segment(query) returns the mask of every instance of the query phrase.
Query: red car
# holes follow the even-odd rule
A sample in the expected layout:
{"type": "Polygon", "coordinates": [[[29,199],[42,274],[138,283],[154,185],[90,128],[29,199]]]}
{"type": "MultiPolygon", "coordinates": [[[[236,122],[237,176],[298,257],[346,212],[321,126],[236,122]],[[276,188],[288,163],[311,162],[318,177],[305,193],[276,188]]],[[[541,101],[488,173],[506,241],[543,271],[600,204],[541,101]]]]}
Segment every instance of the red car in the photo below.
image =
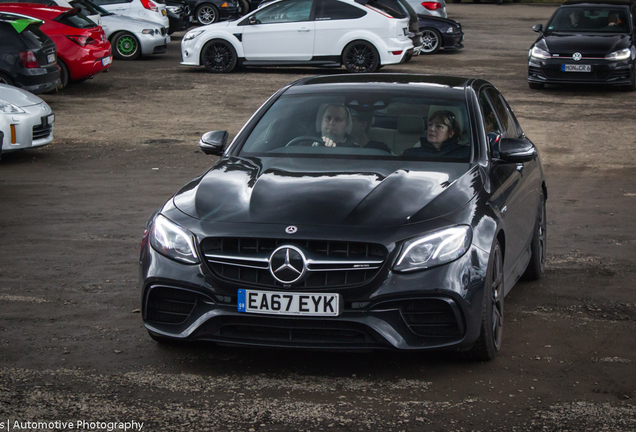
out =
{"type": "Polygon", "coordinates": [[[56,43],[57,49],[57,61],[60,68],[61,82],[60,88],[65,87],[70,80],[82,80],[91,77],[100,72],[108,70],[112,62],[112,52],[110,43],[107,39],[102,28],[86,17],[82,15],[79,9],[72,9],[55,6],[48,6],[32,3],[0,3],[0,11],[16,13],[45,21],[39,28],[56,43]]]}

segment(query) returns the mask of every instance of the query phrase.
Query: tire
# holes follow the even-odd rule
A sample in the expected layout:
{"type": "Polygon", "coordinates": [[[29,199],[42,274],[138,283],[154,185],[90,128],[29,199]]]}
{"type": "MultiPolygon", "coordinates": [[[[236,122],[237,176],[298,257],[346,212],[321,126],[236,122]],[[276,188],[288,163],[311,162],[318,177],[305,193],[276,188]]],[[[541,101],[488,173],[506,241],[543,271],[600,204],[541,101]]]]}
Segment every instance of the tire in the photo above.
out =
{"type": "Polygon", "coordinates": [[[250,5],[248,1],[246,0],[238,0],[238,4],[239,10],[238,12],[239,16],[243,16],[248,13],[250,12],[250,5]]]}
{"type": "Polygon", "coordinates": [[[209,3],[204,3],[197,8],[195,16],[198,22],[202,25],[208,25],[217,22],[219,19],[219,13],[216,7],[209,3]]]}
{"type": "Polygon", "coordinates": [[[535,83],[529,82],[528,84],[530,89],[537,90],[542,89],[546,86],[545,85],[544,83],[535,83]]]}
{"type": "Polygon", "coordinates": [[[128,32],[118,32],[112,37],[111,42],[113,49],[113,54],[116,59],[123,60],[133,60],[138,58],[141,53],[140,43],[134,35],[128,32]]]}
{"type": "Polygon", "coordinates": [[[62,60],[58,57],[57,62],[60,69],[60,74],[61,84],[55,89],[58,91],[62,90],[66,87],[68,86],[70,79],[70,73],[68,68],[64,61],[62,60]]]}
{"type": "Polygon", "coordinates": [[[438,52],[441,47],[442,39],[440,32],[435,29],[429,28],[421,29],[422,33],[422,46],[419,52],[420,55],[425,54],[433,54],[438,52]]]}
{"type": "Polygon", "coordinates": [[[0,84],[14,85],[14,82],[10,77],[3,73],[0,73],[0,84]]]}
{"type": "Polygon", "coordinates": [[[498,355],[501,345],[503,332],[504,292],[503,257],[501,249],[498,240],[495,240],[491,250],[483,296],[482,317],[480,335],[471,350],[466,353],[466,357],[471,360],[480,361],[488,361],[493,359],[498,355]]]}
{"type": "Polygon", "coordinates": [[[237,61],[237,54],[231,43],[221,39],[213,39],[206,44],[201,51],[201,62],[208,72],[215,73],[229,73],[236,67],[237,61]]]}
{"type": "Polygon", "coordinates": [[[348,72],[353,73],[372,73],[379,67],[379,56],[377,51],[371,43],[361,40],[352,42],[344,48],[342,56],[342,62],[348,72]]]}
{"type": "Polygon", "coordinates": [[[522,277],[523,279],[531,281],[539,280],[545,269],[546,246],[547,234],[546,230],[547,226],[546,219],[546,202],[542,193],[540,199],[540,205],[537,216],[531,244],[531,259],[522,277]]]}

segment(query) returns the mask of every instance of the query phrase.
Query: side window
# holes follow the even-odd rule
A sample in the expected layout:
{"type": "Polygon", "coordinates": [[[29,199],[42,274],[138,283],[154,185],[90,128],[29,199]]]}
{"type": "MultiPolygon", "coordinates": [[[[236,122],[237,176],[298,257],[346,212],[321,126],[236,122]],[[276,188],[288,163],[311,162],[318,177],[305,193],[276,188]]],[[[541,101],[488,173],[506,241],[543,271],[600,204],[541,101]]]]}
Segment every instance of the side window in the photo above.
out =
{"type": "Polygon", "coordinates": [[[481,92],[479,99],[479,103],[484,121],[484,125],[486,134],[493,132],[499,134],[503,133],[488,99],[485,94],[485,92],[481,92]]]}
{"type": "Polygon", "coordinates": [[[503,134],[507,137],[516,138],[518,134],[517,133],[516,127],[510,116],[499,95],[494,89],[488,88],[486,92],[501,126],[503,134]]]}
{"type": "Polygon", "coordinates": [[[357,19],[366,15],[365,11],[354,6],[335,0],[319,0],[317,4],[317,8],[315,20],[317,21],[334,20],[357,19]]]}
{"type": "Polygon", "coordinates": [[[312,0],[289,0],[274,4],[268,7],[263,8],[263,10],[258,12],[254,15],[257,24],[282,23],[308,21],[311,13],[312,0]]]}

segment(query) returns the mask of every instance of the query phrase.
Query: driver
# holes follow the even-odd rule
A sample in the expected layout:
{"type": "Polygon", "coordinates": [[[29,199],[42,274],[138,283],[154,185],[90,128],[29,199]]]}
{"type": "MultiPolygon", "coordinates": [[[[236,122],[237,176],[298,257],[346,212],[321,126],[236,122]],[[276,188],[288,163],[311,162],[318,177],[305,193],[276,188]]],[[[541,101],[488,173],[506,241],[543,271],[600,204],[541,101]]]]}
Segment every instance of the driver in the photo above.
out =
{"type": "Polygon", "coordinates": [[[324,143],[314,142],[312,146],[324,145],[328,147],[356,147],[357,145],[347,132],[351,130],[352,124],[351,114],[348,108],[340,104],[329,104],[325,110],[321,122],[321,129],[322,139],[324,143]]]}

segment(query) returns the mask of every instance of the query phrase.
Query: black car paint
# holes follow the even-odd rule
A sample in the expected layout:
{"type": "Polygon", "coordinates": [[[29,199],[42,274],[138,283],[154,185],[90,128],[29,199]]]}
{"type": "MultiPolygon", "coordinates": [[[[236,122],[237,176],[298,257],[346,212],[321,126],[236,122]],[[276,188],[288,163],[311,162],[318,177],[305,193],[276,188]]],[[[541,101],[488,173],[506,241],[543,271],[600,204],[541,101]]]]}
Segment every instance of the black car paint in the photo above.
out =
{"type": "Polygon", "coordinates": [[[446,18],[427,15],[418,15],[418,27],[420,32],[426,29],[436,29],[442,35],[442,41],[441,48],[448,51],[453,50],[462,49],[463,47],[464,34],[460,22],[446,18]],[[453,28],[453,33],[447,33],[447,28],[453,28]]]}
{"type": "MultiPolygon", "coordinates": [[[[289,238],[284,229],[295,223],[299,231],[292,237],[310,240],[332,239],[379,243],[386,247],[387,257],[380,271],[369,283],[337,291],[344,296],[345,311],[335,319],[310,319],[317,325],[363,326],[378,337],[374,342],[357,346],[260,340],[234,340],[218,333],[226,320],[241,322],[266,321],[272,325],[293,326],[293,321],[307,323],[307,318],[254,316],[236,311],[237,290],[246,286],[219,278],[206,264],[182,265],[157,253],[144,237],[140,262],[142,312],[146,326],[153,334],[167,337],[210,340],[227,344],[342,349],[394,348],[408,350],[446,348],[468,350],[480,334],[485,275],[493,242],[498,239],[505,251],[505,293],[509,291],[522,274],[529,261],[531,238],[541,194],[547,198],[543,172],[536,150],[526,136],[520,133],[521,151],[530,152],[521,162],[511,163],[493,157],[487,138],[477,96],[482,90],[493,87],[485,81],[459,78],[372,74],[363,76],[335,76],[303,79],[278,91],[254,115],[210,170],[181,189],[160,211],[162,215],[192,232],[198,241],[213,236],[289,238]],[[345,159],[326,172],[310,160],[279,158],[238,158],[241,145],[268,108],[285,92],[328,91],[344,83],[351,86],[373,83],[388,91],[415,82],[419,87],[428,83],[465,95],[470,114],[474,156],[470,163],[426,163],[371,160],[351,165],[345,159]],[[473,234],[470,250],[456,261],[423,271],[400,273],[391,269],[404,241],[435,229],[462,224],[471,225],[473,234]],[[400,304],[415,299],[448,302],[456,315],[462,335],[454,337],[420,337],[409,331],[401,314],[400,304]],[[187,321],[177,325],[147,321],[149,290],[163,286],[174,287],[195,293],[200,300],[187,321]]],[[[513,148],[518,143],[507,141],[513,148]]]]}
{"type": "Polygon", "coordinates": [[[166,0],[165,2],[166,6],[176,6],[182,9],[178,12],[174,12],[167,8],[167,15],[169,19],[169,28],[168,33],[171,34],[178,31],[182,31],[187,29],[190,25],[190,18],[191,12],[189,7],[187,3],[183,0],[166,0]]]}
{"type": "Polygon", "coordinates": [[[36,29],[42,42],[35,45],[32,37],[30,43],[24,39],[24,35],[17,32],[9,22],[21,18],[9,13],[0,13],[0,36],[3,40],[0,44],[0,73],[7,76],[11,83],[32,93],[38,94],[53,90],[60,85],[60,70],[56,63],[48,64],[46,55],[53,54],[57,56],[57,50],[54,42],[47,36],[36,28],[40,25],[31,24],[26,30],[36,29]],[[36,68],[27,68],[23,66],[19,55],[20,51],[32,51],[41,66],[36,68]]]}
{"type": "Polygon", "coordinates": [[[557,32],[551,32],[547,30],[549,23],[554,17],[556,13],[551,17],[545,29],[540,25],[532,28],[541,34],[530,48],[530,51],[535,46],[547,51],[553,56],[548,59],[539,59],[528,56],[528,81],[531,85],[556,84],[608,84],[618,86],[634,86],[636,82],[636,61],[633,57],[626,60],[618,61],[606,60],[605,56],[616,51],[634,46],[636,30],[634,26],[634,20],[636,12],[636,4],[633,0],[623,1],[579,1],[567,1],[561,8],[581,6],[606,6],[613,9],[620,8],[625,10],[629,19],[629,33],[623,33],[557,32]],[[563,64],[583,64],[592,66],[592,72],[565,72],[561,70],[563,64]],[[580,53],[583,58],[577,61],[572,58],[575,53],[580,53]]]}

